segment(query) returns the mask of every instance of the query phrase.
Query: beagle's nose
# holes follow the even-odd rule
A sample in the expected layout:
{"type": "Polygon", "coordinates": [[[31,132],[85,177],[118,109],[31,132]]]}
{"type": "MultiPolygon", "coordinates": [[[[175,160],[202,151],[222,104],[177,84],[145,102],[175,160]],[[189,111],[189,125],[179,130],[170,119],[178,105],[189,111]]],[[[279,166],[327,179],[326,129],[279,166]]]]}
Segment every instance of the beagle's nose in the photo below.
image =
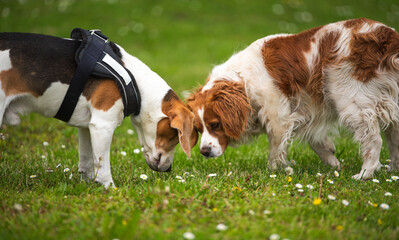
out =
{"type": "Polygon", "coordinates": [[[200,151],[201,154],[206,157],[209,157],[211,152],[211,147],[207,146],[205,146],[201,148],[200,151]]]}

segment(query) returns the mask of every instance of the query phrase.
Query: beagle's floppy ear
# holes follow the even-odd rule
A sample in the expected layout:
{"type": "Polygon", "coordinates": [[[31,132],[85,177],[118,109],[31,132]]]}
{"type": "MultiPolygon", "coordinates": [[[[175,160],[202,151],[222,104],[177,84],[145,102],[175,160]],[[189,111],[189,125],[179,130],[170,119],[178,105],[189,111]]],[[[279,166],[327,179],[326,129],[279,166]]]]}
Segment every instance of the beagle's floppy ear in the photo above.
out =
{"type": "Polygon", "coordinates": [[[197,130],[193,128],[193,129],[190,139],[191,149],[195,146],[198,140],[198,132],[197,130]]]}
{"type": "Polygon", "coordinates": [[[197,132],[193,129],[194,121],[194,116],[192,112],[185,108],[178,108],[176,113],[171,115],[170,126],[178,131],[179,140],[181,147],[189,159],[191,156],[191,148],[195,145],[196,141],[196,138],[198,138],[198,135],[193,137],[194,132],[197,132]],[[192,144],[193,141],[190,139],[194,139],[195,142],[192,144]]]}
{"type": "Polygon", "coordinates": [[[243,83],[227,81],[221,80],[222,81],[217,81],[214,88],[218,89],[212,94],[211,105],[213,110],[219,117],[221,121],[222,126],[227,136],[235,140],[238,140],[241,134],[245,129],[247,122],[248,117],[252,109],[245,91],[245,88],[243,83]]]}
{"type": "Polygon", "coordinates": [[[173,91],[170,89],[163,99],[162,110],[167,116],[170,122],[170,127],[176,129],[178,132],[179,141],[182,148],[186,155],[190,158],[191,156],[191,147],[190,140],[192,136],[194,127],[194,114],[190,111],[173,91]]]}

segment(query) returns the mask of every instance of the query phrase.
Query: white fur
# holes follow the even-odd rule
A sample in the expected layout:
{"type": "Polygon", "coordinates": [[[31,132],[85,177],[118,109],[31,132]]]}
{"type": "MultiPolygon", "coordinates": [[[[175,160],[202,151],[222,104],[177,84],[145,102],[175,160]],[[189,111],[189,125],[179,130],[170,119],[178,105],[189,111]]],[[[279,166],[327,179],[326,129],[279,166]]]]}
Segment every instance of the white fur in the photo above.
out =
{"type": "MultiPolygon", "coordinates": [[[[115,129],[123,120],[123,104],[120,98],[108,111],[96,110],[84,96],[80,96],[75,110],[68,124],[79,128],[79,171],[87,181],[96,181],[102,184],[107,188],[114,185],[111,173],[110,162],[110,149],[113,133],[115,129]]],[[[144,148],[144,152],[145,158],[148,164],[153,164],[157,163],[158,171],[164,171],[169,168],[173,161],[174,150],[167,152],[163,152],[156,148],[155,144],[157,127],[157,123],[166,116],[161,109],[162,100],[170,88],[164,80],[138,59],[130,55],[121,48],[122,60],[135,77],[141,96],[141,108],[139,116],[131,116],[131,121],[138,133],[140,143],[144,148]],[[160,161],[155,161],[162,153],[162,157],[160,161]]],[[[48,117],[53,117],[56,113],[68,88],[68,85],[57,82],[52,83],[50,87],[45,91],[43,95],[37,98],[29,94],[25,94],[6,96],[1,87],[1,80],[0,83],[0,127],[2,122],[15,125],[20,123],[19,114],[26,114],[32,112],[36,112],[48,117]]],[[[8,70],[12,68],[8,50],[0,51],[0,72],[8,70]]]]}
{"type": "Polygon", "coordinates": [[[5,71],[6,71],[12,68],[11,61],[9,55],[9,51],[11,50],[2,50],[4,51],[0,51],[0,64],[1,62],[0,68],[0,72],[5,71]]]}
{"type": "MultiPolygon", "coordinates": [[[[291,98],[287,98],[275,85],[272,78],[266,69],[261,51],[263,44],[273,38],[285,35],[273,35],[256,41],[242,51],[233,55],[229,60],[213,69],[208,82],[204,87],[203,92],[213,87],[214,81],[218,80],[241,81],[245,83],[246,93],[255,112],[249,119],[247,129],[241,136],[241,140],[255,134],[250,130],[263,128],[269,138],[269,164],[272,169],[288,166],[286,158],[288,145],[293,137],[307,140],[314,151],[319,155],[323,162],[339,169],[341,165],[334,155],[335,147],[328,137],[330,133],[334,133],[338,124],[345,126],[354,132],[354,139],[360,142],[364,162],[360,173],[352,177],[356,179],[364,179],[371,178],[374,171],[380,169],[379,155],[382,143],[379,126],[391,132],[388,144],[391,148],[392,168],[399,169],[399,149],[398,134],[399,116],[398,99],[399,91],[398,86],[399,72],[389,72],[381,70],[377,73],[377,77],[366,84],[352,78],[352,66],[346,62],[324,70],[326,76],[324,90],[324,104],[314,104],[310,96],[305,93],[301,93],[291,98]]],[[[312,43],[310,51],[303,54],[311,71],[318,58],[318,49],[322,35],[332,31],[339,31],[341,35],[337,42],[336,51],[338,56],[344,58],[350,54],[350,45],[351,31],[341,23],[326,25],[315,34],[316,41],[312,43]]],[[[377,25],[366,24],[360,31],[365,32],[375,29],[377,25]]],[[[208,135],[205,140],[210,142],[208,135]]],[[[216,151],[221,146],[215,146],[216,151]]],[[[201,147],[203,143],[201,139],[201,147]]]]}

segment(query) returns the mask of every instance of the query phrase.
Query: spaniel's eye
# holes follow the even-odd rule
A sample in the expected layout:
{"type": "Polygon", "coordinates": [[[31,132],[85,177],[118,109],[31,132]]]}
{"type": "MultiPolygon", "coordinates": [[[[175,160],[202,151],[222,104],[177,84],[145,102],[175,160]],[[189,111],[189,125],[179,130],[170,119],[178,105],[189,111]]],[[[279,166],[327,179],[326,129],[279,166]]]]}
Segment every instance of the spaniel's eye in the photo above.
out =
{"type": "Polygon", "coordinates": [[[210,126],[211,130],[214,130],[218,128],[219,127],[219,123],[218,122],[216,123],[211,123],[210,126]]]}

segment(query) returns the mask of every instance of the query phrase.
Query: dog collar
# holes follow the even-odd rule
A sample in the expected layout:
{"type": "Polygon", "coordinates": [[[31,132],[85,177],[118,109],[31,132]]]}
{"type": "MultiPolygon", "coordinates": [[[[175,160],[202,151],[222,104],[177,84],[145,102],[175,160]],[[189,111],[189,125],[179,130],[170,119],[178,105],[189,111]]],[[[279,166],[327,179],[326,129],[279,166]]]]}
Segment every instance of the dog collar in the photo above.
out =
{"type": "Polygon", "coordinates": [[[61,105],[57,113],[54,117],[66,122],[70,120],[80,96],[90,75],[98,77],[113,79],[116,83],[121,94],[124,106],[124,116],[137,115],[140,113],[141,101],[141,97],[134,77],[130,71],[124,67],[120,57],[113,49],[112,43],[108,41],[108,37],[102,34],[100,30],[86,30],[79,28],[75,28],[71,33],[71,38],[75,40],[80,40],[81,43],[75,55],[75,59],[77,63],[77,68],[72,79],[69,87],[61,105]]]}

